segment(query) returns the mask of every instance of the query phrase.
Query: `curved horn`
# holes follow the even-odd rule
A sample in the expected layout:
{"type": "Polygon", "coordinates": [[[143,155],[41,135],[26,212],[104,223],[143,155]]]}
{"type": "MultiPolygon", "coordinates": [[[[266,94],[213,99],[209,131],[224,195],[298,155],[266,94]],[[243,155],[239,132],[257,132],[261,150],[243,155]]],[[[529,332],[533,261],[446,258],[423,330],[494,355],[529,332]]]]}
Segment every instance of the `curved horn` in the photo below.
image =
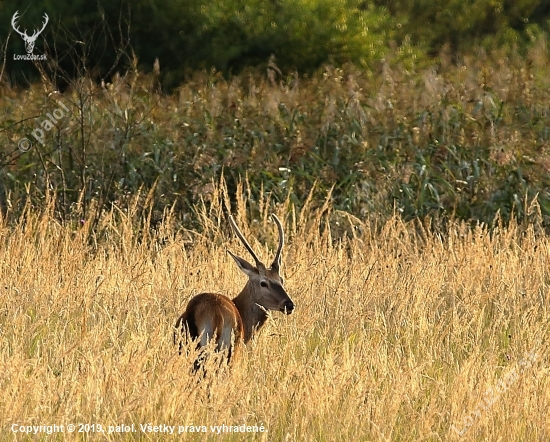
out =
{"type": "Polygon", "coordinates": [[[276,224],[278,229],[279,235],[279,244],[275,257],[271,266],[272,269],[279,270],[281,263],[281,256],[282,250],[284,243],[284,233],[282,225],[280,221],[275,214],[271,214],[273,220],[276,224]]]}
{"type": "Polygon", "coordinates": [[[230,223],[234,231],[245,247],[253,258],[255,262],[257,267],[263,266],[263,265],[245,238],[237,226],[232,215],[229,216],[230,223]]]}

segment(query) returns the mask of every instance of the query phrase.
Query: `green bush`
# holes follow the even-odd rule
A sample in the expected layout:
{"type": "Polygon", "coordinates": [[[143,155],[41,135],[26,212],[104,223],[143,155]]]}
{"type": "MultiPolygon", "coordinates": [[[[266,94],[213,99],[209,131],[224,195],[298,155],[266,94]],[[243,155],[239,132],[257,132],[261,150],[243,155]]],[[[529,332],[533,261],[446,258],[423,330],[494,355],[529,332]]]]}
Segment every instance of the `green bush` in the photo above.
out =
{"type": "Polygon", "coordinates": [[[456,218],[491,224],[498,214],[505,223],[512,219],[527,220],[537,206],[546,225],[550,225],[550,148],[548,65],[541,57],[536,65],[518,58],[495,62],[478,58],[462,66],[448,66],[438,74],[432,69],[418,72],[386,67],[378,77],[350,65],[343,69],[326,67],[304,80],[291,74],[275,82],[268,73],[252,71],[227,79],[220,73],[195,73],[174,95],[159,94],[155,75],[143,75],[137,69],[100,88],[84,78],[63,95],[47,95],[39,84],[20,92],[6,88],[0,99],[0,143],[8,148],[0,157],[0,182],[5,206],[17,213],[25,200],[41,206],[53,191],[56,196],[56,209],[61,219],[83,219],[115,205],[124,206],[132,195],[142,193],[153,206],[153,218],[159,218],[167,206],[174,205],[183,220],[194,220],[191,208],[199,201],[210,201],[215,183],[223,176],[232,195],[239,181],[247,178],[247,197],[257,201],[265,193],[271,193],[274,203],[288,199],[301,207],[313,190],[313,204],[320,204],[331,190],[332,207],[362,218],[391,216],[396,209],[405,219],[456,218]],[[72,109],[44,138],[44,146],[32,139],[32,131],[58,106],[59,99],[72,109]],[[18,152],[17,141],[25,136],[35,143],[29,152],[18,152]]]}
{"type": "Polygon", "coordinates": [[[400,25],[400,39],[410,36],[414,44],[420,45],[433,54],[438,54],[441,49],[447,45],[451,52],[471,52],[481,45],[490,50],[501,48],[516,49],[529,43],[533,28],[548,30],[548,21],[550,17],[550,7],[547,2],[539,0],[520,0],[511,2],[503,0],[475,0],[471,1],[451,0],[436,2],[425,0],[399,0],[393,1],[377,0],[376,4],[387,8],[400,25]]]}
{"type": "MultiPolygon", "coordinates": [[[[364,6],[360,0],[282,0],[278,1],[240,0],[186,1],[167,0],[146,2],[103,2],[99,4],[79,1],[71,3],[53,2],[46,5],[33,3],[19,21],[30,28],[39,23],[45,11],[50,15],[50,23],[37,43],[37,52],[47,52],[53,69],[62,68],[73,78],[86,73],[108,80],[115,71],[125,72],[135,53],[142,71],[150,71],[156,59],[160,61],[165,86],[174,87],[181,83],[187,71],[202,68],[236,72],[247,66],[265,65],[273,54],[280,68],[286,70],[296,69],[300,72],[312,72],[325,63],[341,64],[351,62],[372,68],[387,52],[394,28],[384,7],[364,6]]],[[[7,69],[11,78],[39,78],[31,63],[14,62],[8,59],[7,69]]],[[[15,1],[5,1],[0,12],[0,35],[9,35],[11,16],[19,7],[15,1]]],[[[15,35],[8,47],[9,51],[24,52],[22,40],[15,35]]]]}
{"type": "Polygon", "coordinates": [[[302,72],[314,69],[329,61],[338,64],[349,62],[366,65],[381,59],[387,49],[387,43],[391,38],[390,31],[390,18],[383,8],[371,6],[364,9],[360,7],[363,2],[356,0],[300,0],[262,1],[233,0],[208,2],[201,8],[204,42],[210,49],[210,63],[223,69],[235,65],[255,65],[267,61],[271,54],[275,54],[279,66],[284,69],[295,68],[302,72]]]}

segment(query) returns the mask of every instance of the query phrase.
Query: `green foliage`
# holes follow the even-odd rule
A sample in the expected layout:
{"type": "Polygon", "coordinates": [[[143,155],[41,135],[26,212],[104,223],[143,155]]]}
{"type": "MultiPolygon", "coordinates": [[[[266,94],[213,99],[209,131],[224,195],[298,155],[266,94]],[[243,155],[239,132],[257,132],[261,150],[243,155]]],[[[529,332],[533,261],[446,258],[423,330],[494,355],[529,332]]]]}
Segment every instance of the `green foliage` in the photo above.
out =
{"type": "Polygon", "coordinates": [[[161,82],[167,90],[178,86],[191,70],[216,68],[226,74],[237,73],[249,66],[265,66],[274,54],[280,69],[310,74],[324,64],[339,66],[349,62],[372,70],[389,57],[402,61],[410,68],[426,62],[428,54],[469,54],[482,47],[488,50],[504,50],[510,55],[520,50],[523,54],[536,42],[545,40],[549,29],[550,7],[539,0],[521,0],[517,1],[489,0],[429,2],[425,0],[370,1],[358,0],[215,0],[208,2],[190,0],[184,2],[173,0],[126,3],[122,1],[93,3],[80,1],[68,3],[57,0],[33,4],[24,9],[15,0],[6,0],[0,10],[0,43],[6,50],[6,74],[12,81],[21,83],[41,78],[34,65],[11,60],[11,53],[24,53],[23,41],[13,32],[8,43],[5,38],[12,32],[10,22],[14,12],[20,8],[22,27],[31,29],[40,23],[45,11],[50,17],[50,22],[37,42],[36,53],[48,53],[52,71],[59,67],[75,78],[84,73],[108,81],[116,71],[125,72],[136,55],[140,71],[149,72],[158,58],[162,71],[161,82]],[[72,55],[79,52],[78,60],[72,55]]]}
{"type": "MultiPolygon", "coordinates": [[[[384,8],[368,5],[358,0],[285,0],[275,1],[215,0],[208,2],[193,0],[182,2],[174,0],[126,3],[120,1],[93,3],[79,1],[67,4],[53,0],[45,4],[32,4],[22,15],[21,22],[31,27],[39,23],[44,12],[50,15],[50,23],[37,43],[37,52],[45,52],[75,78],[82,73],[74,74],[74,63],[82,62],[86,71],[106,80],[117,70],[125,71],[134,53],[138,58],[140,69],[150,72],[156,59],[160,61],[166,86],[175,87],[182,81],[185,70],[201,68],[235,72],[249,65],[266,64],[273,54],[280,68],[289,70],[297,69],[301,72],[312,72],[324,63],[342,63],[351,62],[372,68],[387,52],[392,35],[391,17],[384,8]],[[72,54],[80,50],[80,60],[74,60],[72,54]]],[[[0,12],[0,36],[9,34],[11,16],[19,7],[16,2],[6,1],[0,12]]],[[[14,62],[8,59],[7,69],[11,76],[22,79],[27,75],[36,75],[36,71],[28,64],[14,62]]],[[[23,52],[21,39],[14,35],[7,51],[23,52]]]]}
{"type": "Polygon", "coordinates": [[[529,28],[548,29],[548,21],[550,17],[550,8],[546,2],[538,0],[520,0],[511,2],[504,0],[475,0],[471,1],[451,0],[436,2],[425,0],[399,0],[393,1],[377,0],[376,4],[386,7],[400,23],[400,38],[411,37],[413,42],[424,47],[432,53],[438,53],[446,44],[454,54],[456,51],[469,52],[481,44],[487,49],[503,48],[516,49],[529,43],[529,28]]]}
{"type": "Polygon", "coordinates": [[[0,142],[8,148],[0,158],[3,206],[17,212],[27,197],[36,205],[42,205],[52,190],[56,195],[56,208],[60,218],[75,221],[98,215],[114,201],[119,206],[141,191],[153,205],[152,221],[160,219],[166,207],[173,205],[187,222],[194,220],[192,208],[200,199],[207,203],[213,196],[214,184],[223,176],[232,195],[239,181],[247,177],[247,197],[256,200],[268,192],[275,203],[289,199],[300,208],[311,194],[314,204],[321,204],[330,190],[333,207],[361,218],[376,216],[387,218],[397,211],[407,220],[429,217],[439,219],[459,218],[491,224],[498,214],[505,223],[512,219],[527,220],[540,210],[544,224],[550,224],[550,125],[548,57],[538,49],[531,51],[528,62],[515,58],[496,63],[478,58],[462,66],[417,72],[387,67],[377,77],[350,65],[345,70],[326,67],[305,80],[291,74],[285,78],[274,64],[261,73],[251,71],[227,80],[220,74],[196,74],[171,96],[158,93],[158,77],[134,71],[100,88],[85,79],[74,83],[66,94],[46,97],[39,84],[20,94],[6,87],[3,91],[0,142]],[[44,146],[34,140],[31,134],[59,105],[60,100],[72,110],[44,135],[44,146]],[[33,149],[24,153],[17,151],[17,141],[25,136],[33,142],[33,149]]]}
{"type": "Polygon", "coordinates": [[[204,40],[211,57],[210,63],[223,69],[234,65],[235,61],[240,66],[265,62],[271,54],[275,55],[281,68],[296,68],[301,72],[315,68],[328,61],[339,64],[349,61],[366,65],[380,59],[387,49],[387,41],[392,37],[385,31],[389,28],[390,18],[384,9],[371,6],[362,9],[363,2],[356,0],[333,1],[329,0],[313,0],[249,1],[239,0],[225,1],[217,0],[205,4],[201,9],[204,40]]]}

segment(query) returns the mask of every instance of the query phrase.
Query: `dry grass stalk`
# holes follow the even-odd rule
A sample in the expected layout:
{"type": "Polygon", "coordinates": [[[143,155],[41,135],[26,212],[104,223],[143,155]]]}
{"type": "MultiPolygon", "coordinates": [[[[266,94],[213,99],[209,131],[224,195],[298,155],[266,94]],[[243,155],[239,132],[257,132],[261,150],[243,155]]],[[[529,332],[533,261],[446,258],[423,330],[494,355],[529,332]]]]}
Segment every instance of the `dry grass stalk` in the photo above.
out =
{"type": "MultiPolygon", "coordinates": [[[[244,280],[225,252],[231,237],[212,214],[222,209],[223,192],[219,189],[203,233],[184,244],[182,232],[171,232],[171,236],[140,238],[131,219],[116,209],[102,217],[94,243],[85,227],[73,228],[58,224],[52,217],[29,210],[15,225],[0,224],[0,387],[3,395],[0,405],[1,439],[12,439],[11,425],[99,423],[105,426],[135,423],[136,433],[102,435],[102,440],[149,440],[160,436],[141,432],[140,424],[190,425],[206,426],[207,434],[187,433],[187,440],[212,440],[211,425],[264,425],[269,432],[246,435],[250,440],[454,440],[466,417],[472,416],[484,394],[533,350],[539,356],[534,364],[521,372],[493,405],[477,414],[463,440],[548,440],[550,434],[547,342],[549,337],[548,295],[550,238],[513,226],[489,234],[482,228],[471,230],[463,225],[452,226],[444,239],[425,231],[421,235],[395,217],[378,229],[353,217],[355,237],[335,239],[326,224],[330,210],[324,215],[313,208],[295,216],[285,227],[289,240],[285,252],[286,286],[300,308],[291,316],[275,315],[244,353],[242,361],[231,369],[198,384],[189,369],[196,355],[180,356],[172,342],[173,322],[193,294],[225,288],[228,294],[239,292],[244,280]]],[[[239,205],[237,223],[250,226],[254,238],[269,220],[246,221],[248,206],[239,205]]],[[[252,245],[261,259],[272,255],[259,238],[252,245]]],[[[243,440],[243,434],[226,434],[224,440],[243,440]]],[[[83,433],[65,437],[84,440],[83,433]]],[[[278,208],[292,213],[291,205],[278,208]]]]}

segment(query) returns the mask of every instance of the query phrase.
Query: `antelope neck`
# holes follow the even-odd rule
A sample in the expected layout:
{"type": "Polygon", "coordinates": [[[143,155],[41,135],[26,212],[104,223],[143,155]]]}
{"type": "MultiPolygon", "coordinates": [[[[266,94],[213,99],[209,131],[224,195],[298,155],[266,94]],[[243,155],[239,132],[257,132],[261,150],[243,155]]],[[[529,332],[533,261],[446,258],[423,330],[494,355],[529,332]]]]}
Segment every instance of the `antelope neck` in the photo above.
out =
{"type": "Polygon", "coordinates": [[[254,300],[253,294],[254,294],[252,283],[249,281],[238,296],[233,299],[233,301],[242,319],[244,331],[244,342],[246,343],[251,339],[253,334],[261,328],[267,320],[268,316],[265,310],[258,306],[254,300]]]}

